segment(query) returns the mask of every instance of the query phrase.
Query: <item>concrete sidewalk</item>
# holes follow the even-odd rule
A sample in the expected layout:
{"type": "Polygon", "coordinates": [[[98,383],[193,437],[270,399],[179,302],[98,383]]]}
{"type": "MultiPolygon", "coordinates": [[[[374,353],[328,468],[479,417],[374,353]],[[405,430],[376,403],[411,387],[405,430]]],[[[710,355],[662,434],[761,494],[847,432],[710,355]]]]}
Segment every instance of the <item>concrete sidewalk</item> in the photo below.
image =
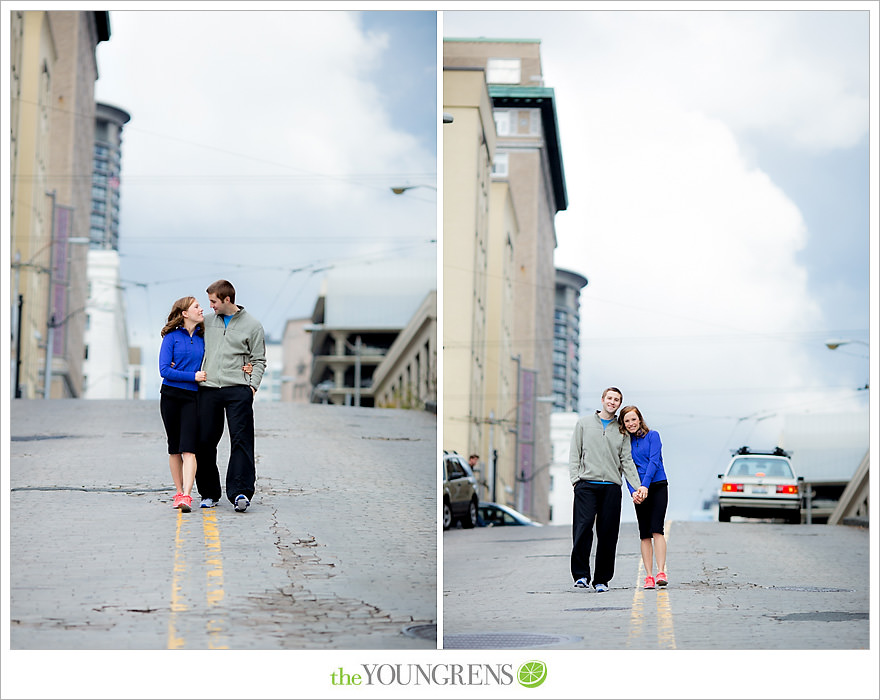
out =
{"type": "MultiPolygon", "coordinates": [[[[255,497],[247,513],[236,513],[225,498],[217,508],[182,514],[171,508],[173,490],[157,401],[24,401],[12,401],[10,487],[11,649],[435,649],[436,612],[436,416],[422,412],[285,404],[255,404],[257,481],[255,497]]],[[[224,434],[218,459],[223,482],[228,454],[228,435],[224,434]]]]}

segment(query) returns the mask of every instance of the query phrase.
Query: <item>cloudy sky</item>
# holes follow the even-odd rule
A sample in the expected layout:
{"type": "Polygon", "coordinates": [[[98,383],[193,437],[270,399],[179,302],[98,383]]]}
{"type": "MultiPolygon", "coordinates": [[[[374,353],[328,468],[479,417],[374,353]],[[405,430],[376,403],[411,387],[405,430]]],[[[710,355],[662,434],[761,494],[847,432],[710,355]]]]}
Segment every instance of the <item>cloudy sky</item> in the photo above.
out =
{"type": "Polygon", "coordinates": [[[310,316],[322,281],[329,270],[356,270],[391,260],[437,260],[436,191],[424,186],[394,196],[392,185],[435,185],[437,169],[436,13],[432,12],[254,11],[131,11],[110,9],[111,39],[99,45],[96,99],[119,107],[132,114],[123,134],[120,229],[120,251],[130,344],[143,347],[147,397],[158,398],[158,372],[150,372],[158,352],[159,332],[174,300],[192,293],[207,307],[206,286],[218,278],[230,279],[237,289],[237,301],[263,322],[268,337],[280,340],[287,319],[310,316]]]}
{"type": "Polygon", "coordinates": [[[581,412],[595,409],[604,386],[621,386],[625,402],[640,405],[647,423],[661,432],[670,479],[671,515],[685,518],[717,489],[717,476],[737,446],[770,447],[781,441],[788,414],[857,412],[856,422],[867,431],[868,347],[857,342],[829,351],[824,342],[833,337],[869,341],[868,12],[555,11],[551,12],[443,12],[443,36],[540,39],[545,86],[555,88],[569,208],[557,216],[557,265],[578,271],[590,280],[582,293],[581,412]]]}

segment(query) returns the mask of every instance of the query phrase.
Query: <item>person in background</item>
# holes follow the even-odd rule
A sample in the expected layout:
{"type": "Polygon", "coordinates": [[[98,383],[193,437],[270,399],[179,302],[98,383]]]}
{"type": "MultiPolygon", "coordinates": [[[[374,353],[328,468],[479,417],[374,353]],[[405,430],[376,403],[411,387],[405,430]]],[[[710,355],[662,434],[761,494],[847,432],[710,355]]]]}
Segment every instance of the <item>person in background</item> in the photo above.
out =
{"type": "MultiPolygon", "coordinates": [[[[644,584],[644,589],[654,589],[656,585],[664,588],[668,583],[666,568],[667,545],[664,532],[664,524],[668,503],[668,484],[662,457],[662,445],[659,433],[648,428],[637,406],[627,406],[620,410],[620,432],[630,436],[632,458],[636,465],[642,486],[648,486],[648,496],[640,503],[635,503],[635,510],[638,522],[642,559],[647,574],[644,584]],[[655,578],[653,564],[656,559],[658,573],[655,578]]],[[[633,489],[628,485],[631,494],[633,489]]]]}
{"type": "Polygon", "coordinates": [[[594,525],[597,540],[593,586],[598,593],[606,592],[614,570],[620,522],[623,476],[635,489],[633,500],[639,503],[647,494],[647,488],[641,485],[631,453],[629,435],[619,432],[615,415],[622,402],[622,392],[615,387],[608,387],[601,396],[602,409],[581,418],[576,425],[571,442],[569,463],[570,477],[574,490],[572,536],[571,573],[577,587],[587,588],[591,585],[590,558],[594,525]]]}

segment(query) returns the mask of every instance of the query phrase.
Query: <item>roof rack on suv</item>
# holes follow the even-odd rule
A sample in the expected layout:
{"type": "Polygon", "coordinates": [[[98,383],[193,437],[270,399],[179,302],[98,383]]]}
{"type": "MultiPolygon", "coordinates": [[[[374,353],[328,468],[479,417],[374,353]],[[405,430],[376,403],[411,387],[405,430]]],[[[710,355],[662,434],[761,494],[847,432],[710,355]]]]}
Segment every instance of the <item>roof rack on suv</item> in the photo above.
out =
{"type": "Polygon", "coordinates": [[[750,454],[757,455],[767,455],[791,457],[791,453],[782,449],[781,447],[777,446],[772,450],[756,450],[752,449],[748,446],[743,446],[733,452],[736,455],[746,455],[750,454]]]}

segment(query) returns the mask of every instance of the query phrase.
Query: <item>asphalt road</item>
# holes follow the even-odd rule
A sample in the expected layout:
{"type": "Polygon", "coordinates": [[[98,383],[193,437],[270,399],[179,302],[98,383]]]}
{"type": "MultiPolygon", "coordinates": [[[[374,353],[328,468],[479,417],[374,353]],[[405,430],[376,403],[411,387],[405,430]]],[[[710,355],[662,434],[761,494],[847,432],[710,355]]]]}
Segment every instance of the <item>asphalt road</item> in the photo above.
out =
{"type": "MultiPolygon", "coordinates": [[[[10,646],[12,650],[201,649],[435,649],[437,613],[436,416],[424,412],[258,403],[256,409],[257,492],[247,513],[237,513],[225,499],[217,508],[183,514],[171,507],[173,490],[157,401],[13,401],[11,411],[10,478],[10,646]]],[[[222,482],[228,453],[228,435],[224,434],[219,455],[222,482]]]]}
{"type": "Polygon", "coordinates": [[[622,523],[615,574],[606,593],[573,587],[569,571],[571,532],[569,526],[482,528],[446,531],[443,538],[443,649],[487,649],[774,650],[861,650],[869,647],[869,536],[868,529],[825,525],[788,525],[744,520],[736,523],[674,522],[667,525],[669,587],[645,591],[635,523],[622,523]]]}

